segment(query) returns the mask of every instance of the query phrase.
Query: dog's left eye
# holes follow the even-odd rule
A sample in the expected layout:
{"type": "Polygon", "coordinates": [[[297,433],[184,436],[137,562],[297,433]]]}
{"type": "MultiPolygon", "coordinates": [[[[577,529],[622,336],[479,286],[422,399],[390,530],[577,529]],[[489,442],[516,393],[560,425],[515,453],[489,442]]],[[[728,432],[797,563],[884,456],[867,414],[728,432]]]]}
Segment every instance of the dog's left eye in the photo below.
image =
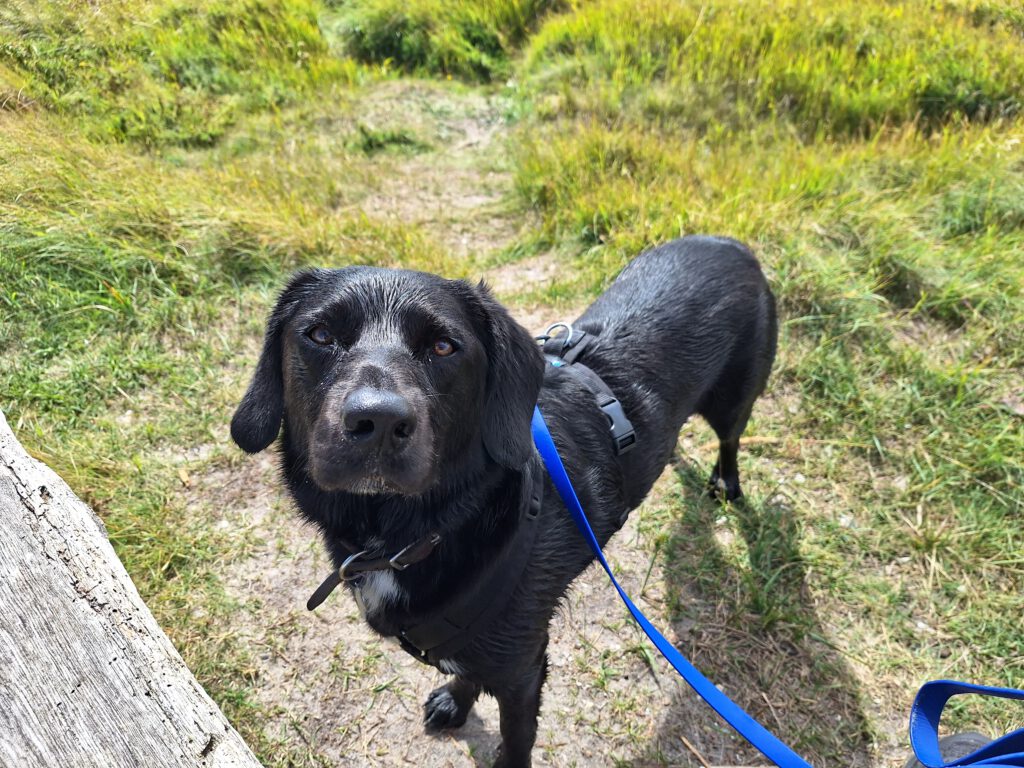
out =
{"type": "Polygon", "coordinates": [[[322,324],[318,324],[310,329],[306,335],[315,343],[322,346],[327,346],[333,344],[335,339],[327,327],[322,324]]]}
{"type": "Polygon", "coordinates": [[[455,344],[450,338],[442,337],[435,341],[432,348],[433,354],[439,357],[447,357],[457,350],[455,344]]]}

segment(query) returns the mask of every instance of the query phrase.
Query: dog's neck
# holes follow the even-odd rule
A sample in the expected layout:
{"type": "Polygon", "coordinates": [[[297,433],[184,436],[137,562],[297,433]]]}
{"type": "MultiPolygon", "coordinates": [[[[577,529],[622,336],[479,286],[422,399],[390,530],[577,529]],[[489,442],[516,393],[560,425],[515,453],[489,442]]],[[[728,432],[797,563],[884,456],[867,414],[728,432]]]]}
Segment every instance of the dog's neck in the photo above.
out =
{"type": "Polygon", "coordinates": [[[323,535],[324,542],[336,568],[354,551],[367,550],[377,556],[392,554],[437,530],[442,539],[427,558],[401,573],[390,571],[368,577],[366,587],[372,590],[359,601],[371,626],[383,635],[394,635],[416,615],[428,615],[482,574],[499,556],[505,543],[515,536],[525,495],[526,470],[511,470],[488,460],[475,471],[455,474],[466,479],[456,488],[442,485],[418,497],[391,495],[363,495],[340,492],[326,493],[316,487],[302,460],[286,450],[282,455],[282,466],[287,484],[302,516],[317,525],[323,535]],[[381,578],[387,582],[390,600],[380,599],[371,607],[371,593],[381,590],[381,578]]]}
{"type": "Polygon", "coordinates": [[[420,495],[410,496],[395,494],[358,494],[341,491],[327,492],[317,487],[309,472],[305,454],[298,446],[287,443],[282,452],[282,469],[288,487],[303,517],[319,527],[336,565],[354,551],[367,550],[381,554],[402,548],[433,531],[448,535],[463,529],[473,529],[476,536],[488,537],[505,513],[518,509],[524,471],[508,469],[490,460],[482,451],[468,454],[485,457],[474,465],[455,466],[447,475],[458,480],[458,486],[443,478],[432,488],[420,495]]]}

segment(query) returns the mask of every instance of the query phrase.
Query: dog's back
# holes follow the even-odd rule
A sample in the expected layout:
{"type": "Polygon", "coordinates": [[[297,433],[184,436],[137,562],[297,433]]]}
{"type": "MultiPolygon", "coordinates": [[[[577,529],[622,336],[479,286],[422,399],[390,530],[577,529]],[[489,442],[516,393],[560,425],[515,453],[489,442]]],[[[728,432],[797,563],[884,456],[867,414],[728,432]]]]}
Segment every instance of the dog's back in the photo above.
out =
{"type": "MultiPolygon", "coordinates": [[[[622,402],[644,448],[624,456],[629,506],[636,506],[648,492],[675,448],[680,428],[693,413],[703,414],[724,443],[735,443],[746,424],[752,404],[764,388],[775,354],[777,327],[774,300],[756,259],[744,245],[731,239],[693,236],[671,241],[636,257],[573,325],[595,335],[581,359],[605,380],[622,402]]],[[[725,490],[730,499],[739,495],[737,478],[734,487],[725,490]]]]}

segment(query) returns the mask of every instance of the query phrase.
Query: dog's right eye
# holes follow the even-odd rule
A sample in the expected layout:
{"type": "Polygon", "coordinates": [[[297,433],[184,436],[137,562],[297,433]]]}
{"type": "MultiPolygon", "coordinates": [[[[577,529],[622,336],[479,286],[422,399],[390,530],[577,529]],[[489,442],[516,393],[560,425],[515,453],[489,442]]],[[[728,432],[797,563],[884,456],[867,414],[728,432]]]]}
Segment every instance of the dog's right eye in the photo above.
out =
{"type": "Polygon", "coordinates": [[[334,337],[326,326],[322,324],[315,325],[307,332],[307,336],[315,343],[322,346],[327,346],[332,345],[335,341],[334,337]]]}

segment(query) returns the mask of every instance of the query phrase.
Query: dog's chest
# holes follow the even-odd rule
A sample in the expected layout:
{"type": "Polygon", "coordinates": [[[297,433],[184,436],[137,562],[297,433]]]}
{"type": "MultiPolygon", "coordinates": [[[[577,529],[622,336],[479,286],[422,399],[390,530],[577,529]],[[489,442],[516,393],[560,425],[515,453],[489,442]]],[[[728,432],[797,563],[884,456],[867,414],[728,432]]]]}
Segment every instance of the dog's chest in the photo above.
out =
{"type": "Polygon", "coordinates": [[[391,571],[367,572],[359,584],[353,588],[353,593],[359,608],[364,617],[379,614],[384,608],[406,602],[408,597],[391,571]]]}

